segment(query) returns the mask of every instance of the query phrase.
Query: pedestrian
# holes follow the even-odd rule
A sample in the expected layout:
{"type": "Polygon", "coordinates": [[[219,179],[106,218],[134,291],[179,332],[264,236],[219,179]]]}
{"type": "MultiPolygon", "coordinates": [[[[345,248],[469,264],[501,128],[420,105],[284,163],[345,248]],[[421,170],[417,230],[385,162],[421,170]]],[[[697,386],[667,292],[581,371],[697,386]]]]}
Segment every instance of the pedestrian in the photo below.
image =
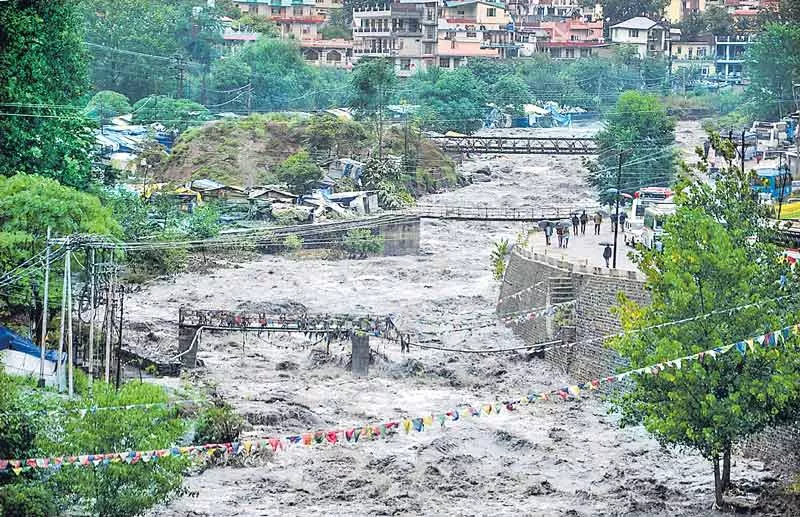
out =
{"type": "Polygon", "coordinates": [[[545,236],[546,240],[546,245],[549,246],[551,245],[552,228],[549,224],[545,226],[544,231],[545,236]]]}
{"type": "Polygon", "coordinates": [[[606,267],[610,267],[610,266],[609,262],[612,256],[612,250],[610,246],[608,245],[607,244],[603,252],[603,258],[605,259],[606,267]]]}
{"type": "Polygon", "coordinates": [[[564,248],[568,248],[569,238],[570,240],[570,234],[568,229],[566,229],[564,235],[563,242],[563,246],[564,248]]]}
{"type": "Polygon", "coordinates": [[[558,226],[556,229],[557,236],[558,240],[558,247],[560,248],[564,247],[563,246],[564,228],[562,226],[558,226]]]}
{"type": "Polygon", "coordinates": [[[576,212],[572,217],[571,220],[573,227],[573,233],[576,237],[578,235],[579,219],[579,218],[576,212]]]}
{"type": "Polygon", "coordinates": [[[622,232],[624,233],[626,228],[626,222],[627,218],[626,214],[623,212],[619,214],[619,218],[618,221],[622,232]]]}
{"type": "Polygon", "coordinates": [[[610,218],[611,224],[611,230],[612,232],[616,232],[617,223],[618,221],[618,217],[616,213],[612,214],[611,214],[610,218]]]}
{"type": "Polygon", "coordinates": [[[588,221],[588,217],[585,210],[584,210],[581,215],[580,217],[581,235],[585,235],[586,225],[588,221]]]}
{"type": "Polygon", "coordinates": [[[596,213],[593,219],[595,227],[594,234],[595,235],[600,235],[600,229],[602,221],[602,216],[600,213],[596,213]]]}

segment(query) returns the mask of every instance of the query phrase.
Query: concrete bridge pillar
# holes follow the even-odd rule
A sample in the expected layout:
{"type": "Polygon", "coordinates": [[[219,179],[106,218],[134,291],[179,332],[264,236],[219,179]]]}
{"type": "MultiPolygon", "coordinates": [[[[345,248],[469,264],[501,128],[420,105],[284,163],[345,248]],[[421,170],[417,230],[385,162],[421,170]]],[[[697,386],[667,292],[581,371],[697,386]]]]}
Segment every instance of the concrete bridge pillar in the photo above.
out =
{"type": "Polygon", "coordinates": [[[354,377],[364,377],[368,375],[368,371],[370,358],[369,335],[365,334],[353,333],[351,337],[352,352],[351,353],[351,370],[354,377]]]}

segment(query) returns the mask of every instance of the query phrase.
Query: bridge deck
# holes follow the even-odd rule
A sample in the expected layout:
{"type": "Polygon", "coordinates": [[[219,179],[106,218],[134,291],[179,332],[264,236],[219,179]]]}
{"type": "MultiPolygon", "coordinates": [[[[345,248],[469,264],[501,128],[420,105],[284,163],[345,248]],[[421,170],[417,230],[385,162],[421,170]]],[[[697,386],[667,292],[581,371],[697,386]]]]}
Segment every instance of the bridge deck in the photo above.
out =
{"type": "Polygon", "coordinates": [[[421,218],[436,219],[463,220],[535,222],[546,220],[556,221],[570,217],[574,213],[581,213],[584,209],[591,217],[599,206],[565,207],[466,207],[452,206],[420,205],[411,209],[410,213],[421,218]]]}
{"type": "Polygon", "coordinates": [[[591,137],[541,137],[519,136],[433,136],[428,138],[445,152],[473,153],[478,154],[524,154],[549,155],[553,154],[568,155],[586,155],[597,154],[598,148],[596,140],[591,137]]]}

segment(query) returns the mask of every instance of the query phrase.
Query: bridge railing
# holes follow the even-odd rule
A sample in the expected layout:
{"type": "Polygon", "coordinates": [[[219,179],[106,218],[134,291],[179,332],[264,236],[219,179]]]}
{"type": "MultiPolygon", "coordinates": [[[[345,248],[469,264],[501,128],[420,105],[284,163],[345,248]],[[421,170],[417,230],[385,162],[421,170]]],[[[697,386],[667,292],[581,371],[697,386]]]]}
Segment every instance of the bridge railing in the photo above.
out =
{"type": "Polygon", "coordinates": [[[565,154],[569,155],[594,154],[598,151],[597,141],[592,137],[543,137],[521,136],[431,136],[426,137],[445,151],[473,153],[522,154],[565,154]]]}
{"type": "Polygon", "coordinates": [[[538,221],[545,220],[559,220],[571,217],[575,213],[579,214],[584,210],[589,214],[593,214],[600,206],[548,207],[497,207],[434,205],[419,205],[409,210],[411,214],[424,218],[449,219],[478,220],[538,221]]]}

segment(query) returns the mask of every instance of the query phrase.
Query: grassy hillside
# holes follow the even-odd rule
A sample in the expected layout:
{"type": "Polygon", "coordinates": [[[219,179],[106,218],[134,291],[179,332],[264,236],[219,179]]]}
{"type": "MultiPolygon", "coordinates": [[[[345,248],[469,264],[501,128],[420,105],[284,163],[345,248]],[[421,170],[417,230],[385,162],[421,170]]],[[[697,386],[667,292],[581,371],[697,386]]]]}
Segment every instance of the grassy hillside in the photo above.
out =
{"type": "MultiPolygon", "coordinates": [[[[317,161],[321,162],[333,154],[364,160],[375,145],[369,125],[337,120],[332,124],[314,124],[310,116],[271,114],[257,114],[244,118],[219,121],[189,129],[180,136],[165,167],[159,174],[161,181],[181,182],[191,179],[209,178],[228,184],[248,187],[274,181],[270,169],[294,153],[304,149],[308,150],[317,161]]],[[[410,152],[417,157],[417,171],[408,171],[407,178],[409,190],[416,194],[442,187],[456,186],[458,182],[454,162],[426,140],[411,135],[409,145],[410,152]]],[[[398,126],[386,129],[385,153],[397,156],[403,155],[403,131],[398,126]]]]}

